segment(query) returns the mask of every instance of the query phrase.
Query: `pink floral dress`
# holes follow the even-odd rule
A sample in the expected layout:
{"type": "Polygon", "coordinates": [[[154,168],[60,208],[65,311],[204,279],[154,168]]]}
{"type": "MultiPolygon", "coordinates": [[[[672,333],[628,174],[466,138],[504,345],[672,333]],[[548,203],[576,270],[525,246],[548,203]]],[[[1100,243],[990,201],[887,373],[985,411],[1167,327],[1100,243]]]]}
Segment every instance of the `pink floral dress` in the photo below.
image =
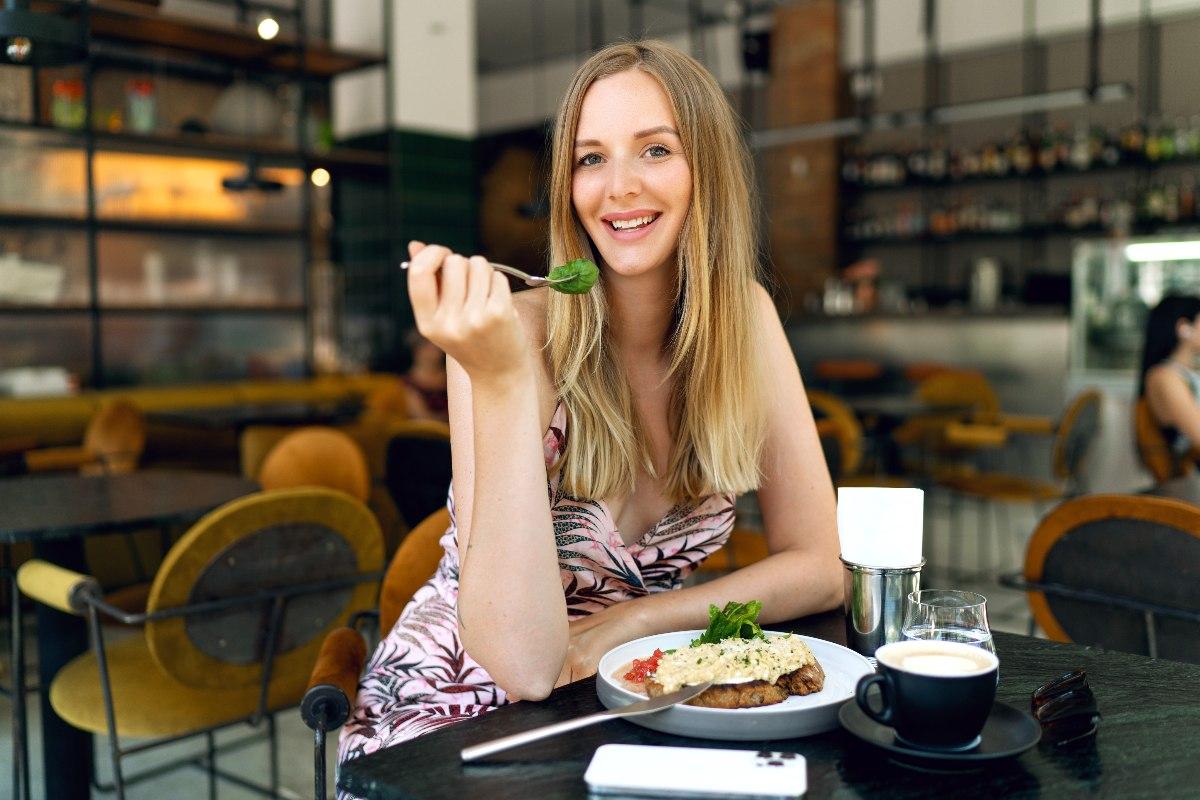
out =
{"type": "MultiPolygon", "coordinates": [[[[508,702],[505,693],[463,649],[456,622],[459,564],[452,492],[448,500],[451,523],[441,542],[445,552],[433,577],[416,593],[370,659],[359,683],[356,709],[340,734],[339,763],[416,737],[446,725],[484,714],[508,702]]],[[[605,503],[573,498],[561,492],[557,475],[548,482],[554,532],[569,617],[573,620],[624,600],[677,588],[699,563],[722,546],[728,537],[734,521],[734,496],[715,495],[676,507],[632,545],[626,546],[605,503]]],[[[547,470],[554,466],[565,449],[567,430],[566,408],[559,404],[543,442],[547,470]]]]}

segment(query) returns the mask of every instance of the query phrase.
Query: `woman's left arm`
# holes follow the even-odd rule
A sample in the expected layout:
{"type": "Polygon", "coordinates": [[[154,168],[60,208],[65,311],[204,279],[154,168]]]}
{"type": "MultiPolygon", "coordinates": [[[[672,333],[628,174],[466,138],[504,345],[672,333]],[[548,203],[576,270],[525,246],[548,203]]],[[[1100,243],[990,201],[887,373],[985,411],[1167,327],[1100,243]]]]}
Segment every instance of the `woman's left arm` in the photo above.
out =
{"type": "Polygon", "coordinates": [[[561,683],[591,675],[600,656],[612,646],[653,633],[707,627],[709,606],[757,599],[763,603],[762,622],[771,623],[829,610],[842,603],[842,569],[839,559],[840,547],[836,527],[836,504],[832,483],[797,365],[776,310],[767,292],[760,287],[758,312],[766,370],[767,428],[762,458],[762,484],[757,492],[770,556],[720,578],[678,591],[658,593],[619,604],[571,623],[571,643],[561,683]]]}

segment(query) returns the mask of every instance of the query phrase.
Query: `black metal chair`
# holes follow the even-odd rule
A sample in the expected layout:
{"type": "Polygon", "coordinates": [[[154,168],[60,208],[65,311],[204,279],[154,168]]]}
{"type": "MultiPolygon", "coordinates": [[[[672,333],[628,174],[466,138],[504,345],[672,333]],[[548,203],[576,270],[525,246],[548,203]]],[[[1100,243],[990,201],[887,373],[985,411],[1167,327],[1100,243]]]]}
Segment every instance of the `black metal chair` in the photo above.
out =
{"type": "MultiPolygon", "coordinates": [[[[279,772],[274,713],[299,703],[325,633],[345,624],[354,612],[374,606],[384,549],[378,525],[368,509],[348,495],[331,489],[309,487],[258,493],[231,502],[202,518],[171,549],[155,577],[145,613],[127,613],[106,602],[95,579],[36,559],[23,564],[18,573],[20,588],[27,596],[65,612],[87,616],[93,647],[60,669],[48,691],[57,714],[74,727],[107,736],[114,780],[112,786],[96,786],[123,799],[126,786],[175,766],[196,765],[208,771],[210,796],[215,796],[218,777],[271,797],[279,797],[279,772]],[[265,786],[217,769],[215,731],[243,723],[257,728],[265,722],[270,751],[270,784],[265,786]],[[206,737],[206,754],[124,777],[121,762],[126,756],[195,736],[206,737]],[[129,624],[144,624],[144,634],[106,643],[100,615],[129,624]],[[149,740],[130,745],[122,742],[123,737],[149,740]]],[[[261,738],[255,734],[221,746],[222,751],[261,738]]]]}
{"type": "Polygon", "coordinates": [[[1094,495],[1065,501],[1042,520],[1029,542],[1023,573],[1005,576],[1001,583],[1027,591],[1034,621],[1051,639],[1097,646],[1159,658],[1200,663],[1200,506],[1160,497],[1122,495],[1094,495]]]}
{"type": "Polygon", "coordinates": [[[392,424],[387,449],[384,482],[405,524],[410,530],[445,504],[447,491],[451,481],[451,452],[448,426],[439,422],[411,420],[392,424]]]}

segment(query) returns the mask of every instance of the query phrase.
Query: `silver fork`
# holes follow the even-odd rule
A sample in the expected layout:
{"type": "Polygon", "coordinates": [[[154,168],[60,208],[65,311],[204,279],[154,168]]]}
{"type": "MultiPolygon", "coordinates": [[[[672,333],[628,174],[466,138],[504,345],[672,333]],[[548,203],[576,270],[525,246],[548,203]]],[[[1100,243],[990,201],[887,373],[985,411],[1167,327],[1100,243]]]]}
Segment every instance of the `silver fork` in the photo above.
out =
{"type": "MultiPolygon", "coordinates": [[[[522,281],[527,285],[531,287],[547,286],[563,282],[570,279],[568,278],[551,279],[547,277],[531,275],[517,268],[503,264],[494,262],[488,262],[494,269],[512,276],[522,281]]],[[[407,270],[411,262],[405,261],[400,264],[400,269],[407,270]]]]}

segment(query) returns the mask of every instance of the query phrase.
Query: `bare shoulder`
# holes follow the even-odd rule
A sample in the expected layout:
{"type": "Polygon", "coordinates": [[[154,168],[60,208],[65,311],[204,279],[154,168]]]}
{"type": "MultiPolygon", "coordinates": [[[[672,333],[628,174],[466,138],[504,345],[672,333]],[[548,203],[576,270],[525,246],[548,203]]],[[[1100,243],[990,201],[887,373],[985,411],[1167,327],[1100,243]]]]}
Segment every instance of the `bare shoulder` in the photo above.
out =
{"type": "Polygon", "coordinates": [[[1163,391],[1172,386],[1178,386],[1186,388],[1186,382],[1181,374],[1167,363],[1163,363],[1147,369],[1146,378],[1146,389],[1153,391],[1163,391]]]}
{"type": "Polygon", "coordinates": [[[790,351],[779,313],[771,294],[761,283],[755,282],[753,292],[753,310],[755,329],[759,337],[761,344],[772,357],[778,357],[782,348],[790,351]]]}

